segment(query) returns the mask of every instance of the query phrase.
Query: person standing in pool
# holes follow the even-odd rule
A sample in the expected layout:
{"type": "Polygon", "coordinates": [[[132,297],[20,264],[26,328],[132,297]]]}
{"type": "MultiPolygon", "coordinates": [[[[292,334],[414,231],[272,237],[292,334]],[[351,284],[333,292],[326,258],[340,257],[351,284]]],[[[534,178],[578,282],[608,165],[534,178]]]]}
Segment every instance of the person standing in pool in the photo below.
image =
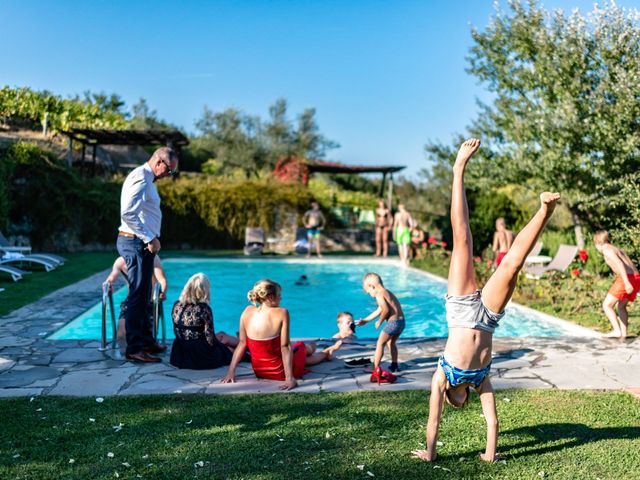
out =
{"type": "Polygon", "coordinates": [[[398,250],[401,261],[404,265],[409,265],[409,257],[411,241],[411,228],[414,223],[414,221],[411,215],[405,208],[404,204],[398,204],[398,211],[395,215],[393,225],[396,243],[398,247],[398,250]]]}
{"type": "Polygon", "coordinates": [[[178,164],[178,157],[171,148],[161,147],[156,150],[147,162],[133,170],[125,179],[121,194],[121,220],[117,240],[117,248],[120,255],[124,258],[128,273],[129,293],[125,317],[127,346],[125,355],[128,360],[148,363],[161,362],[160,358],[150,355],[163,352],[167,349],[155,341],[152,334],[152,327],[147,314],[147,304],[151,294],[151,283],[155,255],[161,250],[160,235],[162,214],[160,207],[160,198],[155,185],[156,180],[175,174],[178,164]]]}
{"type": "Polygon", "coordinates": [[[314,240],[316,245],[316,252],[318,257],[321,258],[320,235],[325,226],[326,221],[318,202],[314,201],[311,204],[312,208],[306,212],[303,217],[303,224],[307,230],[308,244],[308,250],[307,257],[310,257],[314,240]]]}
{"type": "Polygon", "coordinates": [[[497,461],[498,421],[494,392],[489,377],[491,362],[493,333],[516,286],[519,272],[547,222],[551,216],[560,197],[558,193],[545,192],[540,195],[541,205],[538,211],[518,235],[501,263],[486,283],[482,290],[478,289],[473,262],[473,241],[469,225],[468,207],[464,187],[464,174],[467,163],[480,146],[480,140],[470,139],[461,144],[453,169],[453,180],[451,200],[451,222],[453,233],[453,247],[448,278],[448,292],[446,296],[446,315],[448,326],[448,336],[445,348],[432,379],[426,439],[426,450],[413,450],[413,456],[429,462],[436,459],[436,447],[444,402],[458,408],[464,407],[469,398],[471,386],[479,393],[484,417],[487,424],[486,449],[480,456],[483,461],[492,462],[497,461]]]}

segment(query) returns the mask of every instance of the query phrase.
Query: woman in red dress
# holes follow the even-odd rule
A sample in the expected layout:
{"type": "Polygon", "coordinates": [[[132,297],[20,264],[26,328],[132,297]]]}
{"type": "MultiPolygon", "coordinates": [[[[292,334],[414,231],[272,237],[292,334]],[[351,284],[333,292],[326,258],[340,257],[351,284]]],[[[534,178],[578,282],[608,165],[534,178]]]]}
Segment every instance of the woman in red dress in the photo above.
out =
{"type": "Polygon", "coordinates": [[[297,386],[296,378],[300,378],[306,371],[305,366],[314,365],[326,360],[331,360],[335,351],[341,346],[342,342],[338,341],[333,345],[319,352],[315,352],[316,346],[312,343],[297,342],[291,345],[289,332],[290,328],[290,318],[288,310],[279,306],[281,298],[281,286],[275,282],[266,279],[257,282],[247,296],[252,305],[247,307],[241,315],[239,330],[239,341],[226,376],[220,382],[231,383],[235,381],[236,368],[247,348],[251,351],[251,361],[254,372],[257,377],[285,382],[280,388],[284,390],[289,390],[297,386]]]}

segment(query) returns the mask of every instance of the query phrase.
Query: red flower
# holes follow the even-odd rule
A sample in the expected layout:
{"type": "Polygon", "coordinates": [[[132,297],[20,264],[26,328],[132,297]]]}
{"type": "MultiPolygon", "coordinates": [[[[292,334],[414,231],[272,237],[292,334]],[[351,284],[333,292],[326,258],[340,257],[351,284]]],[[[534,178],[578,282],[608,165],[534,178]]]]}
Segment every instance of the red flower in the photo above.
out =
{"type": "Polygon", "coordinates": [[[475,256],[474,258],[474,262],[476,263],[480,263],[482,259],[481,258],[480,256],[475,256]]]}
{"type": "Polygon", "coordinates": [[[447,242],[443,241],[440,244],[440,245],[442,248],[446,248],[447,244],[447,242]]]}
{"type": "Polygon", "coordinates": [[[584,263],[588,260],[588,255],[586,251],[585,250],[581,250],[578,252],[579,258],[579,260],[584,263]]]}
{"type": "Polygon", "coordinates": [[[491,268],[493,264],[493,262],[490,258],[488,261],[487,259],[487,268],[491,268]]]}
{"type": "Polygon", "coordinates": [[[437,241],[435,238],[435,237],[430,236],[427,241],[428,241],[429,244],[432,245],[438,242],[437,241]]]}
{"type": "Polygon", "coordinates": [[[572,269],[570,273],[571,273],[571,278],[577,278],[580,274],[581,272],[579,268],[575,268],[573,269],[572,269]]]}

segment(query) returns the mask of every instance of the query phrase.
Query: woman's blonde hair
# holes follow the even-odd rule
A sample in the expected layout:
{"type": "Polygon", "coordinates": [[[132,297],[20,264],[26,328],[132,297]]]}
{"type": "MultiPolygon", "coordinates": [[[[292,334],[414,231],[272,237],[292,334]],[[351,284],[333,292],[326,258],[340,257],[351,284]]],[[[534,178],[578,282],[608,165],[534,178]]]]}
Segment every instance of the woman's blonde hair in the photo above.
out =
{"type": "Polygon", "coordinates": [[[179,302],[182,304],[194,304],[203,303],[210,304],[210,282],[207,276],[203,273],[198,273],[189,278],[183,289],[179,298],[179,302]]]}
{"type": "Polygon", "coordinates": [[[275,299],[281,291],[281,286],[277,283],[268,279],[264,279],[257,282],[247,294],[247,297],[250,302],[254,304],[261,304],[270,299],[275,299]]]}

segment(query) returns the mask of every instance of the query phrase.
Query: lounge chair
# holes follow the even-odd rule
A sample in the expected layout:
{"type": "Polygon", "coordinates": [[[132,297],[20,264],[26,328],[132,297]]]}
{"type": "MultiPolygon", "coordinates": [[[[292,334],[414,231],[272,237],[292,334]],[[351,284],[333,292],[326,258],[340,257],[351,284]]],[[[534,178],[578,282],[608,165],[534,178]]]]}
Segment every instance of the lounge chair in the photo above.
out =
{"type": "Polygon", "coordinates": [[[48,253],[42,253],[32,254],[32,247],[28,246],[11,246],[9,242],[4,235],[0,231],[0,250],[1,250],[7,253],[18,253],[28,255],[32,255],[36,258],[40,257],[44,259],[57,264],[58,265],[63,265],[66,259],[60,256],[48,253]]]}
{"type": "Polygon", "coordinates": [[[15,252],[7,252],[0,248],[0,265],[5,265],[20,264],[25,262],[32,263],[36,263],[44,266],[45,270],[48,272],[58,267],[60,263],[52,259],[43,257],[38,255],[26,255],[15,252]]]}
{"type": "Polygon", "coordinates": [[[538,256],[540,253],[543,247],[543,242],[538,241],[536,243],[531,251],[528,256],[538,256]]]}
{"type": "Polygon", "coordinates": [[[307,233],[307,229],[303,227],[299,227],[296,232],[296,236],[294,244],[294,249],[296,253],[301,254],[308,254],[309,242],[307,233]]]}
{"type": "Polygon", "coordinates": [[[545,266],[525,266],[523,269],[527,276],[534,278],[540,278],[541,275],[547,272],[554,270],[563,271],[567,269],[575,257],[578,251],[578,246],[561,244],[554,258],[545,266]]]}
{"type": "Polygon", "coordinates": [[[14,282],[22,279],[23,275],[30,273],[30,272],[19,269],[8,265],[4,265],[0,264],[0,272],[2,272],[10,274],[14,282]]]}
{"type": "Polygon", "coordinates": [[[250,227],[246,227],[245,235],[245,239],[244,254],[251,256],[261,255],[263,252],[265,241],[265,237],[263,228],[250,227]]]}

